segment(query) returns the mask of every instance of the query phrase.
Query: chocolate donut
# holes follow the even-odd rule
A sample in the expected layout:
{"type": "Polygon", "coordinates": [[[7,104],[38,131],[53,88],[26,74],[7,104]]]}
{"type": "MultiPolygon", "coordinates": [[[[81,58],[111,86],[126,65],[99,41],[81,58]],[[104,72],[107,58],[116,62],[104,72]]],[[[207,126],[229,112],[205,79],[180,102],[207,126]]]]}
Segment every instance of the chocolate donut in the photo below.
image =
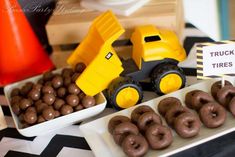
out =
{"type": "Polygon", "coordinates": [[[191,101],[191,105],[193,109],[198,110],[205,104],[209,102],[213,102],[214,100],[212,96],[207,93],[203,91],[199,91],[194,94],[193,95],[191,101]]]}
{"type": "Polygon", "coordinates": [[[188,111],[185,107],[181,106],[174,106],[168,110],[165,115],[166,123],[167,121],[168,125],[173,126],[174,119],[181,114],[185,112],[189,112],[188,111]]]}
{"type": "Polygon", "coordinates": [[[116,144],[121,145],[126,136],[130,135],[131,134],[137,135],[139,134],[139,130],[138,130],[137,126],[130,122],[123,122],[121,123],[114,128],[113,133],[113,137],[116,144]]]}
{"type": "Polygon", "coordinates": [[[199,133],[200,129],[200,121],[198,117],[192,113],[186,112],[181,114],[177,117],[175,118],[174,123],[174,128],[178,135],[184,138],[188,138],[196,136],[199,133]]]}
{"type": "Polygon", "coordinates": [[[110,119],[108,125],[108,129],[111,134],[113,134],[113,131],[115,127],[121,123],[126,122],[130,122],[131,121],[128,117],[120,115],[119,115],[117,116],[116,116],[110,119]]]}
{"type": "Polygon", "coordinates": [[[130,157],[140,157],[144,156],[147,152],[149,147],[147,142],[145,138],[144,137],[140,135],[135,135],[131,134],[127,136],[126,137],[123,141],[122,144],[122,148],[125,154],[130,157]]]}
{"type": "Polygon", "coordinates": [[[235,87],[231,86],[224,86],[224,87],[220,89],[217,93],[217,100],[220,104],[226,108],[227,108],[229,103],[235,95],[235,87]]]}
{"type": "Polygon", "coordinates": [[[173,141],[171,130],[167,127],[162,125],[157,124],[153,124],[146,130],[145,135],[146,138],[151,148],[155,150],[163,149],[169,146],[173,141]]]}
{"type": "Polygon", "coordinates": [[[225,122],[226,118],[226,112],[224,108],[222,106],[215,102],[210,102],[204,105],[203,105],[199,111],[199,115],[201,120],[206,127],[211,128],[215,128],[220,126],[225,122]]]}
{"type": "Polygon", "coordinates": [[[154,112],[154,110],[150,107],[146,105],[142,105],[144,106],[139,106],[133,110],[131,114],[131,118],[132,122],[137,123],[138,120],[141,115],[146,112],[154,112]]]}
{"type": "Polygon", "coordinates": [[[137,125],[140,130],[141,131],[145,132],[147,128],[153,124],[162,124],[162,122],[160,116],[158,115],[154,112],[146,112],[140,116],[137,122],[137,125]]]}
{"type": "Polygon", "coordinates": [[[185,103],[187,107],[193,109],[192,104],[191,105],[193,95],[198,92],[202,90],[194,90],[189,92],[188,92],[185,97],[185,103]]]}
{"type": "Polygon", "coordinates": [[[228,106],[228,109],[232,114],[235,118],[235,97],[233,97],[228,106]]]}
{"type": "Polygon", "coordinates": [[[167,110],[171,107],[175,105],[181,106],[181,103],[179,99],[174,97],[168,97],[166,98],[165,98],[160,101],[158,105],[158,109],[159,113],[163,116],[165,116],[167,110]]]}
{"type": "MultiPolygon", "coordinates": [[[[215,100],[216,98],[217,100],[217,93],[221,88],[221,81],[216,81],[218,82],[213,83],[211,87],[211,93],[215,100]]],[[[232,83],[226,80],[225,81],[225,85],[223,86],[228,86],[228,85],[232,86],[232,83]]]]}

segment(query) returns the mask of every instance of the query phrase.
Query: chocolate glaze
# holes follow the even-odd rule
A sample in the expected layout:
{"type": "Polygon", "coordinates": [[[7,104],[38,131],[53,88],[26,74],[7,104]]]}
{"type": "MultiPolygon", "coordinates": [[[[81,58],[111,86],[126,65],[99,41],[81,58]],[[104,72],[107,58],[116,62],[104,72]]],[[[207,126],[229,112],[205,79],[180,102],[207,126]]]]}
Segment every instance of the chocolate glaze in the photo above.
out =
{"type": "Polygon", "coordinates": [[[189,111],[184,107],[182,106],[174,106],[172,107],[166,112],[165,116],[166,122],[169,124],[167,125],[173,126],[173,123],[176,117],[177,117],[181,114],[189,111]]]}
{"type": "Polygon", "coordinates": [[[79,103],[79,99],[77,95],[71,94],[67,96],[66,99],[67,104],[72,106],[73,107],[77,106],[79,103]]]}
{"type": "Polygon", "coordinates": [[[75,112],[76,111],[79,111],[85,108],[84,107],[82,104],[78,104],[78,105],[74,107],[75,112]]]}
{"type": "Polygon", "coordinates": [[[149,126],[151,126],[153,124],[162,124],[162,122],[160,116],[158,115],[154,112],[146,112],[142,114],[139,118],[137,122],[137,125],[140,131],[145,132],[149,126]]]}
{"type": "Polygon", "coordinates": [[[142,105],[144,106],[139,106],[133,110],[131,114],[131,118],[132,122],[137,123],[138,120],[141,115],[146,112],[154,112],[154,110],[150,107],[146,105],[142,105]]]}
{"type": "Polygon", "coordinates": [[[33,87],[33,83],[32,82],[28,82],[21,88],[20,93],[22,96],[27,96],[27,95],[32,88],[33,87]]]}
{"type": "Polygon", "coordinates": [[[73,70],[70,68],[64,68],[62,71],[62,77],[71,77],[73,73],[73,70]]]}
{"type": "Polygon", "coordinates": [[[71,81],[74,82],[75,82],[80,75],[80,73],[74,73],[71,78],[71,81]]]}
{"type": "Polygon", "coordinates": [[[83,97],[82,101],[82,105],[86,108],[88,108],[94,106],[95,106],[96,102],[95,103],[95,98],[91,96],[87,96],[83,97]]]}
{"type": "Polygon", "coordinates": [[[36,101],[40,99],[41,94],[39,90],[33,88],[28,94],[28,97],[33,100],[36,101]]]}
{"type": "Polygon", "coordinates": [[[159,112],[162,116],[166,116],[165,115],[168,109],[175,105],[180,106],[181,106],[181,103],[179,99],[174,97],[168,97],[163,99],[159,102],[158,106],[158,110],[159,112]]]}
{"type": "Polygon", "coordinates": [[[79,73],[82,73],[86,67],[87,66],[83,63],[77,63],[75,67],[75,71],[79,73]]]}
{"type": "Polygon", "coordinates": [[[25,112],[35,112],[37,114],[36,108],[33,106],[31,106],[27,108],[25,112]]]}
{"type": "Polygon", "coordinates": [[[80,89],[75,83],[70,83],[72,84],[69,84],[68,88],[68,92],[71,94],[76,94],[76,95],[80,93],[81,90],[80,89]]]}
{"type": "Polygon", "coordinates": [[[51,71],[48,71],[43,74],[43,79],[44,81],[48,81],[52,79],[54,75],[53,74],[51,71]]]}
{"type": "Polygon", "coordinates": [[[215,101],[212,96],[207,93],[203,91],[199,91],[197,92],[193,95],[191,100],[191,104],[193,108],[193,109],[198,110],[205,104],[209,102],[211,102],[215,101]]]}
{"type": "Polygon", "coordinates": [[[173,139],[171,131],[168,127],[161,125],[157,124],[153,124],[147,130],[146,129],[145,136],[151,148],[155,150],[160,150],[168,147],[173,141],[173,139]]]}
{"type": "Polygon", "coordinates": [[[66,102],[62,99],[56,98],[56,99],[53,105],[55,110],[60,110],[60,109],[65,103],[66,102]]]}
{"type": "Polygon", "coordinates": [[[24,121],[28,123],[29,124],[33,124],[37,122],[37,114],[34,112],[25,112],[24,117],[24,121]]]}
{"type": "Polygon", "coordinates": [[[113,117],[109,120],[108,127],[108,129],[111,134],[113,134],[113,131],[116,126],[124,122],[130,122],[131,121],[128,117],[120,115],[113,117]]]}
{"type": "Polygon", "coordinates": [[[35,105],[37,113],[41,114],[40,113],[44,110],[43,109],[49,106],[45,103],[41,101],[41,102],[36,103],[35,105]]]}
{"type": "Polygon", "coordinates": [[[125,154],[130,157],[140,157],[144,156],[147,152],[149,147],[147,142],[145,138],[141,135],[137,135],[131,134],[127,136],[126,137],[123,141],[122,144],[122,148],[125,154]]]}
{"type": "Polygon", "coordinates": [[[61,98],[64,98],[65,97],[67,93],[67,89],[63,87],[60,87],[57,91],[57,96],[61,98]]]}
{"type": "Polygon", "coordinates": [[[24,99],[26,98],[20,100],[20,108],[21,110],[25,110],[30,106],[32,105],[32,101],[29,99],[24,99]]]}
{"type": "Polygon", "coordinates": [[[129,122],[123,122],[119,124],[114,128],[113,133],[113,137],[116,144],[121,145],[126,136],[130,134],[138,135],[139,133],[139,131],[137,127],[133,123],[129,122]]]}
{"type": "Polygon", "coordinates": [[[234,96],[230,102],[229,101],[228,109],[232,114],[235,118],[235,98],[234,96]]]}
{"type": "Polygon", "coordinates": [[[64,86],[66,87],[71,84],[72,80],[72,78],[70,77],[64,77],[64,86]]]}
{"type": "Polygon", "coordinates": [[[65,115],[69,114],[73,112],[73,108],[69,105],[63,105],[60,110],[61,114],[61,115],[65,115]]]}
{"type": "Polygon", "coordinates": [[[200,130],[200,126],[201,126],[199,118],[195,115],[191,113],[187,112],[183,113],[174,119],[174,128],[178,135],[184,138],[188,138],[196,136],[199,132],[200,130]]]}
{"type": "Polygon", "coordinates": [[[34,89],[39,90],[37,91],[41,92],[43,85],[38,83],[34,85],[33,88],[34,89]]]}
{"type": "Polygon", "coordinates": [[[226,118],[226,112],[224,108],[217,103],[215,102],[210,102],[204,105],[203,105],[199,111],[199,115],[201,120],[206,127],[211,128],[215,128],[221,126],[225,122],[226,118]]]}
{"type": "Polygon", "coordinates": [[[43,78],[40,78],[37,82],[38,84],[42,84],[43,86],[44,82],[43,78]]]}
{"type": "MultiPolygon", "coordinates": [[[[213,84],[211,87],[211,93],[215,100],[216,99],[217,101],[217,93],[221,88],[221,81],[218,81],[214,83],[213,84]]],[[[226,80],[225,81],[225,86],[229,86],[228,85],[232,86],[232,83],[226,80]]]]}
{"type": "Polygon", "coordinates": [[[42,114],[43,118],[46,120],[50,120],[55,118],[55,113],[54,109],[50,107],[47,107],[43,109],[42,114]]]}
{"type": "Polygon", "coordinates": [[[37,123],[41,123],[45,121],[46,121],[42,115],[39,115],[38,118],[37,123]]]}
{"type": "Polygon", "coordinates": [[[224,86],[224,87],[220,89],[217,93],[217,100],[220,104],[226,108],[227,108],[230,102],[235,95],[235,87],[231,86],[224,86]]]}
{"type": "Polygon", "coordinates": [[[19,104],[15,103],[16,104],[12,104],[12,107],[11,105],[13,112],[17,115],[19,115],[21,112],[21,108],[20,110],[19,104]]]}
{"type": "Polygon", "coordinates": [[[63,86],[63,78],[60,76],[55,76],[55,78],[54,76],[52,80],[51,83],[52,81],[52,86],[56,89],[62,86],[63,86]]]}
{"type": "Polygon", "coordinates": [[[45,94],[54,94],[55,92],[52,86],[46,85],[42,87],[42,93],[45,94]]]}
{"type": "Polygon", "coordinates": [[[20,89],[18,88],[14,88],[11,92],[10,96],[12,97],[17,96],[21,95],[20,94],[20,89]]]}
{"type": "Polygon", "coordinates": [[[61,114],[59,111],[55,110],[54,112],[55,116],[55,118],[59,117],[61,114]]]}
{"type": "Polygon", "coordinates": [[[194,109],[191,103],[192,102],[192,98],[194,95],[196,93],[202,90],[194,90],[189,92],[188,92],[185,97],[185,103],[188,108],[194,109]]]}
{"type": "Polygon", "coordinates": [[[42,98],[45,103],[49,105],[52,105],[54,103],[55,99],[55,95],[53,94],[44,94],[43,98],[42,98]]]}
{"type": "Polygon", "coordinates": [[[15,104],[15,103],[19,104],[22,98],[23,97],[17,96],[13,96],[11,99],[11,104],[15,104]]]}

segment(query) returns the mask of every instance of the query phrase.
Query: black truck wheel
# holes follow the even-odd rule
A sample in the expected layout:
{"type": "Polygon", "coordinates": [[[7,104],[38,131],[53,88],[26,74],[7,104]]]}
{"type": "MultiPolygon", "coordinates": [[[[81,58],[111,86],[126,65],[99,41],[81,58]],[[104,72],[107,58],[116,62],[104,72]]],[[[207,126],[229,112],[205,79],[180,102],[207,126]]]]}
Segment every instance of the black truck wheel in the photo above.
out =
{"type": "Polygon", "coordinates": [[[107,94],[109,102],[112,105],[117,109],[123,109],[128,108],[135,105],[141,101],[143,97],[143,92],[141,87],[138,82],[128,77],[120,77],[112,81],[107,90],[107,94]]]}
{"type": "Polygon", "coordinates": [[[151,75],[151,80],[154,89],[157,94],[160,95],[166,94],[177,90],[184,87],[185,85],[186,79],[182,69],[176,65],[175,64],[167,63],[168,64],[163,64],[156,67],[153,71],[151,75]]]}

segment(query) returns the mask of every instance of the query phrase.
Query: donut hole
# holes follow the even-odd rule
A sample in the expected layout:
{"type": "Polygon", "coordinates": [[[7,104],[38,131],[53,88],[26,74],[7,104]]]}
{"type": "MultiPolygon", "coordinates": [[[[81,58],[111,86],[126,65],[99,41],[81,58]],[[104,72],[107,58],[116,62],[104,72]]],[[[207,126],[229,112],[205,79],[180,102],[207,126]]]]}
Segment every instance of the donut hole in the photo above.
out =
{"type": "Polygon", "coordinates": [[[218,116],[218,112],[216,111],[212,111],[211,114],[212,118],[216,118],[218,116]]]}
{"type": "Polygon", "coordinates": [[[193,126],[194,121],[192,119],[190,122],[189,120],[186,124],[187,128],[192,128],[193,126]]]}
{"type": "Polygon", "coordinates": [[[134,141],[130,143],[132,144],[130,145],[132,145],[134,149],[139,149],[140,148],[140,144],[139,144],[134,141]]]}
{"type": "Polygon", "coordinates": [[[138,149],[142,146],[134,140],[133,139],[130,143],[133,148],[137,150],[138,149]]]}
{"type": "Polygon", "coordinates": [[[158,141],[159,139],[160,141],[164,139],[164,134],[163,133],[159,133],[157,137],[158,137],[158,141]]]}
{"type": "Polygon", "coordinates": [[[147,122],[146,120],[146,126],[148,126],[154,123],[155,122],[151,119],[150,118],[147,122]]]}

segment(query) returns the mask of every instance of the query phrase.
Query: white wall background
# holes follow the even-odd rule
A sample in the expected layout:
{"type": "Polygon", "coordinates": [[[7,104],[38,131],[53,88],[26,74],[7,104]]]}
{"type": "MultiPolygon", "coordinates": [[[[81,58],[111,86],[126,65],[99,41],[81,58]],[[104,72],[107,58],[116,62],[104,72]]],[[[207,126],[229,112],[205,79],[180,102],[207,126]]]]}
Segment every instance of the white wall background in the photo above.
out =
{"type": "Polygon", "coordinates": [[[220,30],[219,17],[218,6],[217,0],[184,0],[184,7],[185,17],[186,21],[190,22],[197,27],[202,31],[215,40],[220,40],[221,38],[220,30]]]}

